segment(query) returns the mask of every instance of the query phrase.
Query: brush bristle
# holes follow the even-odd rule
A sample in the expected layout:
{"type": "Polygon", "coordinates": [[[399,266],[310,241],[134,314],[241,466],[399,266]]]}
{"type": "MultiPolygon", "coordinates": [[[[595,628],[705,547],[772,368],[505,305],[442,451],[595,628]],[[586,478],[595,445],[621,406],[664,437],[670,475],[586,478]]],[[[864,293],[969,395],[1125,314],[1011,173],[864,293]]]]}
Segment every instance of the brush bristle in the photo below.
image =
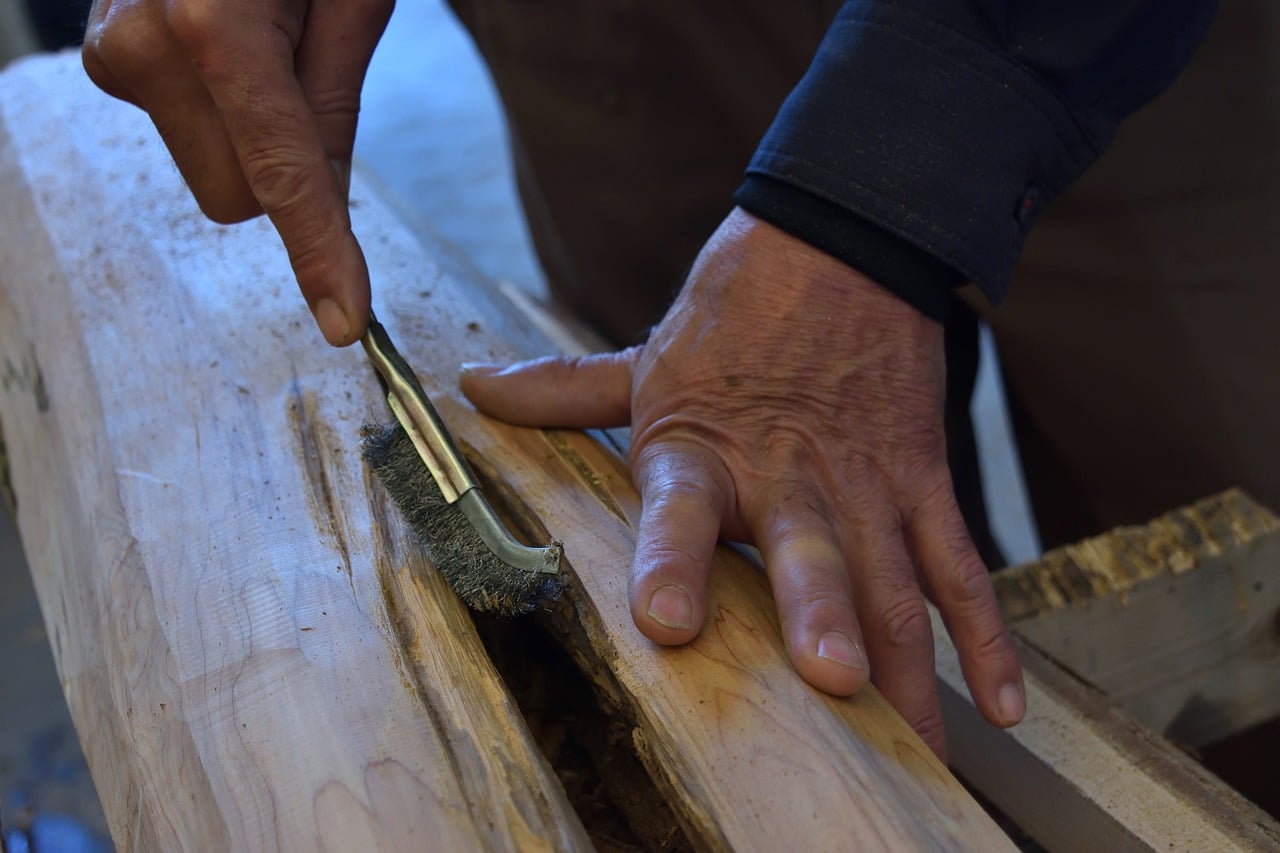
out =
{"type": "Polygon", "coordinates": [[[373,425],[362,428],[363,455],[419,539],[427,555],[462,601],[476,611],[513,615],[527,614],[543,602],[558,599],[562,589],[558,575],[526,571],[508,566],[494,555],[459,508],[448,503],[405,432],[400,426],[389,427],[373,425]]]}

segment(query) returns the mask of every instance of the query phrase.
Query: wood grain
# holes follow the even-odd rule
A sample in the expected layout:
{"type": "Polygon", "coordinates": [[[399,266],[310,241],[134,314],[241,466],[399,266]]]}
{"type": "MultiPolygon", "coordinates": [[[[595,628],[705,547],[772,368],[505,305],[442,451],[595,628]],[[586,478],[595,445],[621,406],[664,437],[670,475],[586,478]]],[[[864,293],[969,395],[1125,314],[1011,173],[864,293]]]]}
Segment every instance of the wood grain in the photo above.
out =
{"type": "MultiPolygon", "coordinates": [[[[222,229],[202,219],[142,115],[89,89],[73,56],[26,63],[0,77],[0,257],[4,354],[30,379],[0,397],[24,539],[70,703],[118,843],[129,849],[400,848],[424,838],[434,848],[572,848],[585,842],[490,669],[480,662],[466,620],[420,558],[357,458],[358,426],[387,416],[371,373],[357,350],[330,351],[315,332],[267,222],[222,229]]],[[[625,593],[639,502],[616,455],[587,434],[512,429],[475,414],[454,388],[459,363],[552,351],[544,336],[458,259],[426,249],[359,180],[353,188],[353,218],[371,267],[378,312],[471,454],[494,482],[497,502],[528,526],[565,542],[570,590],[563,612],[566,640],[598,674],[608,701],[631,722],[637,750],[696,844],[705,849],[1006,849],[1008,840],[875,690],[837,701],[804,685],[787,663],[766,581],[749,561],[723,548],[713,568],[709,625],[697,641],[678,650],[653,646],[632,625],[625,593]]]]}

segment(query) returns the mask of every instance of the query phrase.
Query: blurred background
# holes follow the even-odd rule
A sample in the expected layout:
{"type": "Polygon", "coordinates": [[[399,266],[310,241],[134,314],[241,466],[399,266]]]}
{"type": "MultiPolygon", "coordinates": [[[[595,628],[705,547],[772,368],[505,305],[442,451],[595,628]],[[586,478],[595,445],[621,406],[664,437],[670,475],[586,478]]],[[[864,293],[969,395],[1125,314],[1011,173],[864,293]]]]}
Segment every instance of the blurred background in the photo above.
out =
{"type": "MultiPolygon", "coordinates": [[[[371,65],[364,94],[356,157],[432,229],[457,247],[485,274],[540,296],[546,291],[515,194],[501,111],[490,80],[469,39],[442,0],[401,0],[371,65]]],[[[0,508],[0,825],[10,853],[94,853],[111,849],[108,831],[63,696],[13,519],[0,508]]],[[[1033,533],[989,338],[985,340],[974,410],[989,511],[995,535],[1012,564],[1033,559],[1041,551],[1033,533]]],[[[63,48],[80,42],[89,0],[0,0],[0,68],[28,53],[63,48]]]]}

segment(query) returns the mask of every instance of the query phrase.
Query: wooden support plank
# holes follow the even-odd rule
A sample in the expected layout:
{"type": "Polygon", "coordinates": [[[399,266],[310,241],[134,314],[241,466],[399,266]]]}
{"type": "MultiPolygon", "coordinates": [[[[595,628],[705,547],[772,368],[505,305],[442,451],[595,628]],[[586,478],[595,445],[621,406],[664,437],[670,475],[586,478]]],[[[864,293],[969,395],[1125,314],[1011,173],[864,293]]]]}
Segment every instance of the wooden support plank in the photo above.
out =
{"type": "MultiPolygon", "coordinates": [[[[503,691],[480,656],[466,618],[416,551],[357,457],[358,426],[387,413],[360,353],[325,348],[298,298],[277,239],[265,222],[221,229],[201,218],[142,114],[91,89],[73,55],[28,62],[0,76],[0,346],[22,380],[5,385],[0,401],[20,525],[69,701],[117,842],[129,849],[401,848],[420,838],[428,848],[574,848],[585,843],[503,691]]],[[[352,213],[372,270],[378,310],[506,508],[529,529],[565,541],[570,591],[560,611],[567,639],[632,726],[637,749],[696,844],[704,849],[1004,849],[1007,839],[874,690],[850,701],[827,698],[804,686],[788,665],[764,579],[729,550],[717,556],[709,628],[688,648],[655,648],[632,626],[624,593],[639,502],[616,455],[584,434],[513,429],[476,415],[454,389],[458,363],[548,351],[545,340],[491,289],[459,267],[443,268],[358,180],[352,213]]]]}
{"type": "Polygon", "coordinates": [[[1040,844],[1053,851],[1161,851],[1272,851],[1280,848],[1280,824],[1165,740],[1124,713],[1105,696],[1071,676],[1034,647],[1015,637],[1024,670],[1028,714],[1018,726],[1002,732],[984,724],[965,687],[954,647],[947,641],[939,615],[933,611],[940,690],[954,769],[1040,844]]]}
{"type": "Polygon", "coordinates": [[[996,573],[997,590],[1012,630],[1085,681],[1099,688],[1137,719],[1181,744],[1200,746],[1280,715],[1280,519],[1238,491],[1231,491],[1168,514],[1144,526],[1123,528],[1050,552],[1037,562],[996,573]]]}

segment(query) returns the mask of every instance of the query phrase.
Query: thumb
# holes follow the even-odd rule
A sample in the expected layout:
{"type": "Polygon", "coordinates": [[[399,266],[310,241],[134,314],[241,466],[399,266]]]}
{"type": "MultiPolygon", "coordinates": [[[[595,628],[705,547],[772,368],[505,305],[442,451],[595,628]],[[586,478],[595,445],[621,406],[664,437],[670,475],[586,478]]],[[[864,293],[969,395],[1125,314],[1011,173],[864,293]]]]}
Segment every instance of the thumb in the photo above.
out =
{"type": "Polygon", "coordinates": [[[556,356],[522,362],[506,367],[484,364],[463,364],[460,384],[462,392],[482,412],[510,423],[528,426],[580,428],[599,428],[623,426],[629,422],[633,366],[642,349],[635,347],[617,352],[574,357],[556,356]]]}

